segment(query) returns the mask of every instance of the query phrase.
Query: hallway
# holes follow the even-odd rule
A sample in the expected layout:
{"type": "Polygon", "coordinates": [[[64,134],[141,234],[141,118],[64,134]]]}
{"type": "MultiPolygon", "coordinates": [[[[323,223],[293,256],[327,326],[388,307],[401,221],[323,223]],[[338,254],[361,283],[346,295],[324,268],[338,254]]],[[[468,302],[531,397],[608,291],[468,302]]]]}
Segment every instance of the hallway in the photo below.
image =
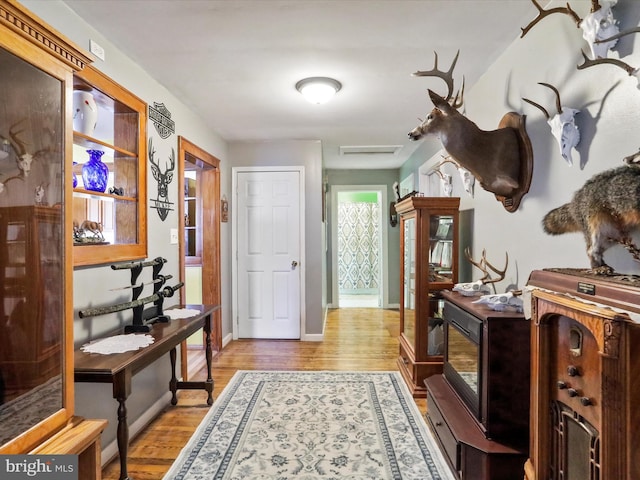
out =
{"type": "MultiPolygon", "coordinates": [[[[399,323],[399,311],[365,308],[330,309],[327,319],[324,342],[305,342],[286,340],[241,340],[230,342],[213,361],[214,397],[218,396],[237,370],[330,370],[353,371],[382,371],[397,370],[399,323]]],[[[128,460],[128,474],[137,480],[160,480],[178,455],[208,411],[205,392],[187,390],[178,392],[179,404],[174,407],[170,406],[135,438],[130,441],[128,460]]],[[[103,480],[117,480],[119,476],[119,462],[117,457],[109,462],[103,470],[103,480]]],[[[206,372],[203,368],[195,375],[193,379],[206,379],[206,372]]],[[[425,399],[417,399],[416,403],[422,412],[426,409],[425,399]]]]}

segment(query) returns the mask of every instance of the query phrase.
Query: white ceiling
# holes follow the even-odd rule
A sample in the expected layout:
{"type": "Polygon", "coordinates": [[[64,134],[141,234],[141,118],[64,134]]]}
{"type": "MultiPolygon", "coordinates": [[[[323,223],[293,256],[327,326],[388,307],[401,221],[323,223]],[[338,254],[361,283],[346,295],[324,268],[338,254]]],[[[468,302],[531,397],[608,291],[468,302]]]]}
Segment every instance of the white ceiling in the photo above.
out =
{"type": "Polygon", "coordinates": [[[536,16],[537,10],[529,0],[127,0],[64,0],[70,7],[200,116],[216,132],[229,142],[239,141],[321,139],[326,168],[398,168],[420,144],[408,140],[407,134],[432,107],[426,93],[427,87],[445,93],[444,83],[439,79],[412,77],[411,72],[433,68],[434,50],[439,56],[441,69],[447,70],[458,49],[460,54],[455,73],[456,89],[464,76],[467,91],[507,45],[519,37],[521,28],[536,16]],[[323,105],[311,105],[295,89],[296,81],[309,76],[330,76],[342,82],[343,88],[332,101],[323,105]],[[396,154],[340,154],[340,146],[385,146],[402,145],[396,154]]]}

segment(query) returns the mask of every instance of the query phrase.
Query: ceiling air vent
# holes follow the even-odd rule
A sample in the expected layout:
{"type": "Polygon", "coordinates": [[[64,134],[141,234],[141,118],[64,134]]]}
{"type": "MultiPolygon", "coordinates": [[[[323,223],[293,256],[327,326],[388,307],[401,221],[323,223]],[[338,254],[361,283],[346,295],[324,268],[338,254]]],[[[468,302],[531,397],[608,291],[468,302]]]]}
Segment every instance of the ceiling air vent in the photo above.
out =
{"type": "Polygon", "coordinates": [[[340,155],[360,155],[379,154],[394,155],[398,153],[402,147],[402,145],[373,145],[371,146],[340,146],[340,155]]]}

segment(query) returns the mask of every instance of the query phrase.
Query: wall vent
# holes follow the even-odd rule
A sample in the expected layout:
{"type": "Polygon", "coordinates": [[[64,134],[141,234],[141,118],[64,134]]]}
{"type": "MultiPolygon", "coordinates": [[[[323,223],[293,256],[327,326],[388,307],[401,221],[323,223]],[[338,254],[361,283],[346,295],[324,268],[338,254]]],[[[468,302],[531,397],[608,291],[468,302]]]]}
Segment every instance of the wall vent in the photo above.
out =
{"type": "Polygon", "coordinates": [[[398,153],[401,149],[403,145],[370,145],[368,146],[340,146],[340,155],[358,155],[381,154],[394,155],[398,153]]]}

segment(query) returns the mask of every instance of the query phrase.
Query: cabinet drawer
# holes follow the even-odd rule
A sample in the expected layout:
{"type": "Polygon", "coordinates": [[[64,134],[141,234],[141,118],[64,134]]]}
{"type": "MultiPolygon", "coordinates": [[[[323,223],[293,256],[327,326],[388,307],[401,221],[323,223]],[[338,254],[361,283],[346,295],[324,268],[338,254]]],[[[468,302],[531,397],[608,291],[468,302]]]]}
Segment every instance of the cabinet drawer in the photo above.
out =
{"type": "Polygon", "coordinates": [[[415,364],[413,358],[412,352],[407,351],[401,344],[399,349],[400,353],[400,357],[401,361],[406,367],[407,371],[411,372],[412,377],[414,376],[415,364]]]}
{"type": "Polygon", "coordinates": [[[460,446],[444,419],[438,407],[430,393],[427,391],[427,412],[426,417],[431,428],[437,438],[443,449],[445,454],[448,458],[449,462],[457,472],[460,468],[460,446]]]}
{"type": "Polygon", "coordinates": [[[429,423],[449,462],[454,470],[458,471],[460,468],[460,447],[448,426],[444,421],[439,411],[429,401],[429,395],[428,397],[427,404],[428,412],[426,416],[429,423]]]}

